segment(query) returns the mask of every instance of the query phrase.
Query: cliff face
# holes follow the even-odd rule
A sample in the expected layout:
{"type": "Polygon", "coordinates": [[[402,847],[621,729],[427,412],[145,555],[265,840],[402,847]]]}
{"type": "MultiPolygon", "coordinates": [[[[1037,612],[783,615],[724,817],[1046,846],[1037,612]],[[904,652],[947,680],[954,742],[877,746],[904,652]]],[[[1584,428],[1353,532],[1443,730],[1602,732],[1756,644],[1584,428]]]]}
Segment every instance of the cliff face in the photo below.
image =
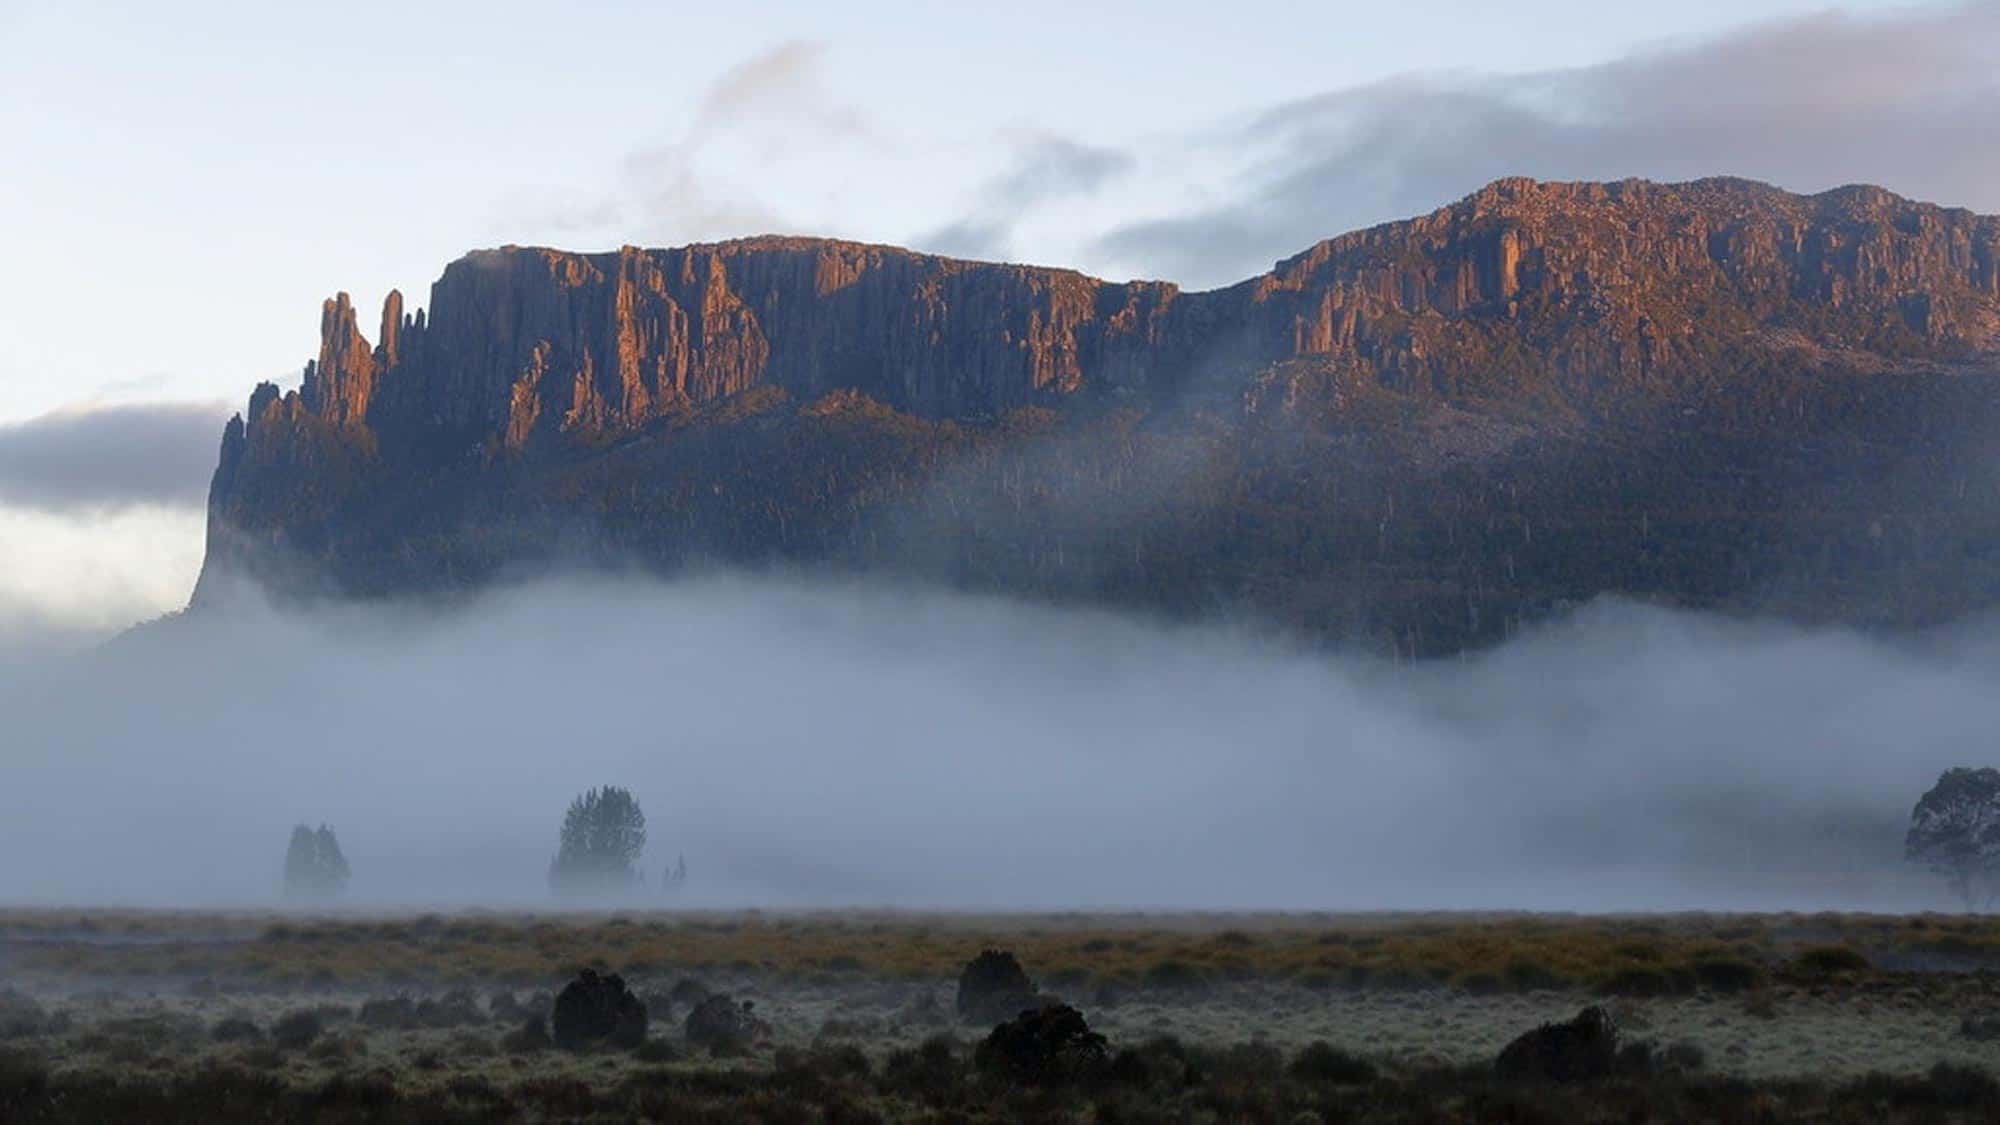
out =
{"type": "MultiPolygon", "coordinates": [[[[786,542],[804,499],[756,497],[776,514],[741,537],[794,558],[834,556],[884,519],[906,526],[915,494],[974,446],[983,457],[1027,431],[1109,425],[1113,415],[1152,419],[1125,440],[1163,449],[1198,413],[1254,460],[1273,450],[1272,421],[1314,441],[1372,442],[1372,466],[1403,458],[1411,468],[1578,441],[1596,450],[1693,414],[1739,439],[1762,428],[1832,425],[1867,441],[1869,425],[1909,425],[1869,407],[1882,381],[1981,375],[2000,346],[2000,221],[1856,187],[1804,198],[1751,182],[1551,184],[1508,179],[1428,216],[1334,238],[1230,289],[1187,294],[1166,283],[1106,283],[1069,271],[949,260],[885,247],[789,237],[591,255],[520,247],[474,253],[450,265],[414,316],[392,292],[371,346],[345,293],[325,303],[319,352],[293,395],[262,386],[226,435],[212,493],[209,572],[246,573],[285,588],[371,592],[477,578],[523,544],[465,552],[528,517],[546,526],[556,480],[578,489],[579,465],[687,456],[748,415],[783,416],[792,439],[838,415],[868,430],[840,459],[897,467],[891,484],[811,486],[819,502],[852,511],[845,541],[786,542]]],[[[677,478],[627,482],[628,501],[591,496],[599,532],[651,509],[705,466],[675,462],[677,478]]],[[[1223,585],[1242,588],[1267,560],[1224,574],[1223,585]]],[[[1324,470],[1334,454],[1321,448],[1315,461],[1266,471],[1324,470]]],[[[683,555],[647,532],[646,557],[683,555]]],[[[1943,400],[1920,387],[1898,409],[1943,400]]]]}

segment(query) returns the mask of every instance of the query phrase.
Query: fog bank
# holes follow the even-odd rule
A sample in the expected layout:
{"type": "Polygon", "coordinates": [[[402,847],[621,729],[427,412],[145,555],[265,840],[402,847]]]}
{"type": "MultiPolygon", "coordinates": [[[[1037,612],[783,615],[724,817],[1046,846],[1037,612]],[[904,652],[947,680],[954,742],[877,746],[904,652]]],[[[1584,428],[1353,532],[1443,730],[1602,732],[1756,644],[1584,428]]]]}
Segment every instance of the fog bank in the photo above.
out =
{"type": "Polygon", "coordinates": [[[273,902],[290,825],[332,823],[355,870],[349,900],[361,904],[540,905],[563,807],[581,789],[612,782],[634,790],[650,818],[649,877],[684,852],[691,886],[657,905],[1161,908],[1897,909],[1947,907],[1942,887],[1899,862],[1909,808],[1944,766],[1985,764],[2000,715],[2000,634],[1985,624],[1904,644],[1603,602],[1477,658],[1412,667],[1304,648],[1242,628],[1181,626],[957,595],[736,577],[546,582],[496,592],[448,610],[383,605],[287,615],[256,606],[150,629],[79,657],[0,661],[0,901],[212,905],[273,902]]]}

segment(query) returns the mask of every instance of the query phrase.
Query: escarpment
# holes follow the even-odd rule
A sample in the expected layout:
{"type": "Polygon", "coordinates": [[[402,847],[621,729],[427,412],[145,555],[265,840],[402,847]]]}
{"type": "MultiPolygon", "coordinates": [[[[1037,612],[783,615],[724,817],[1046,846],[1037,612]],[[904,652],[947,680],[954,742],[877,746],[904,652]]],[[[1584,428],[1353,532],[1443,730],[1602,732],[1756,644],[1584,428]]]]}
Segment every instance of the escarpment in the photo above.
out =
{"type": "Polygon", "coordinates": [[[700,559],[883,571],[1047,596],[1130,602],[1181,613],[1240,603],[1314,631],[1367,635],[1406,651],[1446,651],[1501,634],[1553,606],[1608,592],[1873,623],[1926,621],[1989,601],[1986,506],[2000,513],[1985,453],[2000,339],[2000,221],[1859,186],[1805,197],[1746,181],[1580,184],[1503,180],[1433,214],[1329,239],[1243,283],[1210,293],[828,240],[768,237],[671,249],[582,254],[520,246],[472,253],[448,266],[416,313],[391,292],[371,345],[345,293],[323,306],[320,347],[295,393],[261,386],[226,434],[210,500],[210,553],[196,601],[222,581],[248,577],[285,594],[370,595],[465,585],[528,565],[616,560],[672,569],[700,559]]]}

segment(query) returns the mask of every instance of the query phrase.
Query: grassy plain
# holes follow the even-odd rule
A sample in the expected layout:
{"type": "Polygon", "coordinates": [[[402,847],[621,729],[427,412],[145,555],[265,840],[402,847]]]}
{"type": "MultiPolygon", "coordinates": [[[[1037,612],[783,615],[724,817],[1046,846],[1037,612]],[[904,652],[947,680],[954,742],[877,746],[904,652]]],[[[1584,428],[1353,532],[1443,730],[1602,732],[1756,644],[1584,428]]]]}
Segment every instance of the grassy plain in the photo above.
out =
{"type": "Polygon", "coordinates": [[[2000,1112],[2000,920],[1955,916],[1310,914],[1259,915],[947,914],[883,912],[396,915],[0,910],[0,1120],[769,1120],[1334,1121],[1585,1120],[1998,1120],[2000,1112]],[[953,1014],[957,970],[984,947],[1014,951],[1041,988],[1079,1007],[1113,1049],[1113,1071],[1087,1084],[1032,1088],[981,1073],[969,1057],[989,1028],[962,1025],[953,1014]],[[1492,1058],[1516,1034],[1602,1002],[1627,1041],[1647,1044],[1614,1079],[1568,1087],[1521,1087],[1491,1077],[1492,1058]],[[620,972],[647,1003],[653,1029],[638,1051],[560,1052],[523,1037],[522,1028],[581,967],[620,972]],[[720,1057],[687,1042],[681,1023],[702,991],[753,1001],[770,1039],[720,1057]],[[280,1025],[306,1012],[318,1030],[304,1041],[286,1041],[280,1025]]]}

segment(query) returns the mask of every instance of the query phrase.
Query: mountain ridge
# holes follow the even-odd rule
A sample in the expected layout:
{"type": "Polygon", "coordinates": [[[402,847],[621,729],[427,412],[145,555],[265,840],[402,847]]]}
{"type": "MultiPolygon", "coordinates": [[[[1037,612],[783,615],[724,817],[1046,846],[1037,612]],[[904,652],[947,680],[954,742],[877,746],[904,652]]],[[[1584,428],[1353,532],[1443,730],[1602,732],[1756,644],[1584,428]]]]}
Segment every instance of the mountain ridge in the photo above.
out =
{"type": "MultiPolygon", "coordinates": [[[[2000,369],[2000,219],[1911,201],[1863,184],[1803,197],[1751,181],[1550,183],[1512,177],[1428,214],[1328,238],[1235,285],[1192,293],[1164,281],[1105,282],[1074,270],[955,259],[852,241],[766,235],[683,247],[582,253],[519,246],[475,251],[447,265],[425,310],[405,313],[400,292],[388,294],[372,345],[346,293],[324,304],[320,350],[295,393],[265,383],[227,429],[210,499],[210,556],[195,601],[226,572],[295,592],[375,593],[480,580],[520,552],[544,555],[518,528],[558,523],[544,488],[579,488],[577,466],[632,444],[700,444],[725,428],[777,410],[793,445],[820,441],[839,417],[868,430],[845,450],[815,454],[858,469],[855,493],[828,484],[817,500],[848,512],[845,528],[811,544],[786,542],[805,500],[761,495],[769,526],[717,548],[714,528],[672,545],[632,521],[663,518],[653,502],[742,454],[717,448],[709,465],[653,448],[659,476],[621,483],[632,499],[580,520],[642,562],[681,566],[695,547],[724,560],[750,555],[902,571],[906,559],[853,556],[852,541],[901,520],[934,473],[967,455],[990,458],[1022,432],[1117,429],[1152,456],[1207,426],[1242,479],[1262,488],[1288,473],[1338,493],[1333,450],[1371,447],[1369,469],[1480,465],[1582,442],[1595,458],[1684,431],[1690,441],[1759,444],[1790,434],[1866,446],[1898,426],[1899,441],[1944,426],[1953,451],[1971,441],[1986,398],[1960,384],[2000,369]],[[498,537],[511,545],[467,560],[466,542],[498,537]],[[1870,379],[1916,387],[1898,398],[1870,379]]],[[[1092,580],[980,579],[994,557],[1020,552],[984,531],[938,527],[918,539],[959,541],[962,558],[939,572],[952,581],[1091,597],[1092,580]]],[[[1606,579],[1518,598],[1526,608],[1598,592],[1713,595],[1606,579]]],[[[1232,592],[1136,598],[1142,603],[1232,602],[1251,579],[1240,559],[1202,582],[1232,592]]],[[[1348,547],[1297,568],[1349,570],[1348,547]]],[[[1508,471],[1541,482],[1546,465],[1508,471]]],[[[1810,477],[1804,460],[1776,476],[1810,477]]]]}

